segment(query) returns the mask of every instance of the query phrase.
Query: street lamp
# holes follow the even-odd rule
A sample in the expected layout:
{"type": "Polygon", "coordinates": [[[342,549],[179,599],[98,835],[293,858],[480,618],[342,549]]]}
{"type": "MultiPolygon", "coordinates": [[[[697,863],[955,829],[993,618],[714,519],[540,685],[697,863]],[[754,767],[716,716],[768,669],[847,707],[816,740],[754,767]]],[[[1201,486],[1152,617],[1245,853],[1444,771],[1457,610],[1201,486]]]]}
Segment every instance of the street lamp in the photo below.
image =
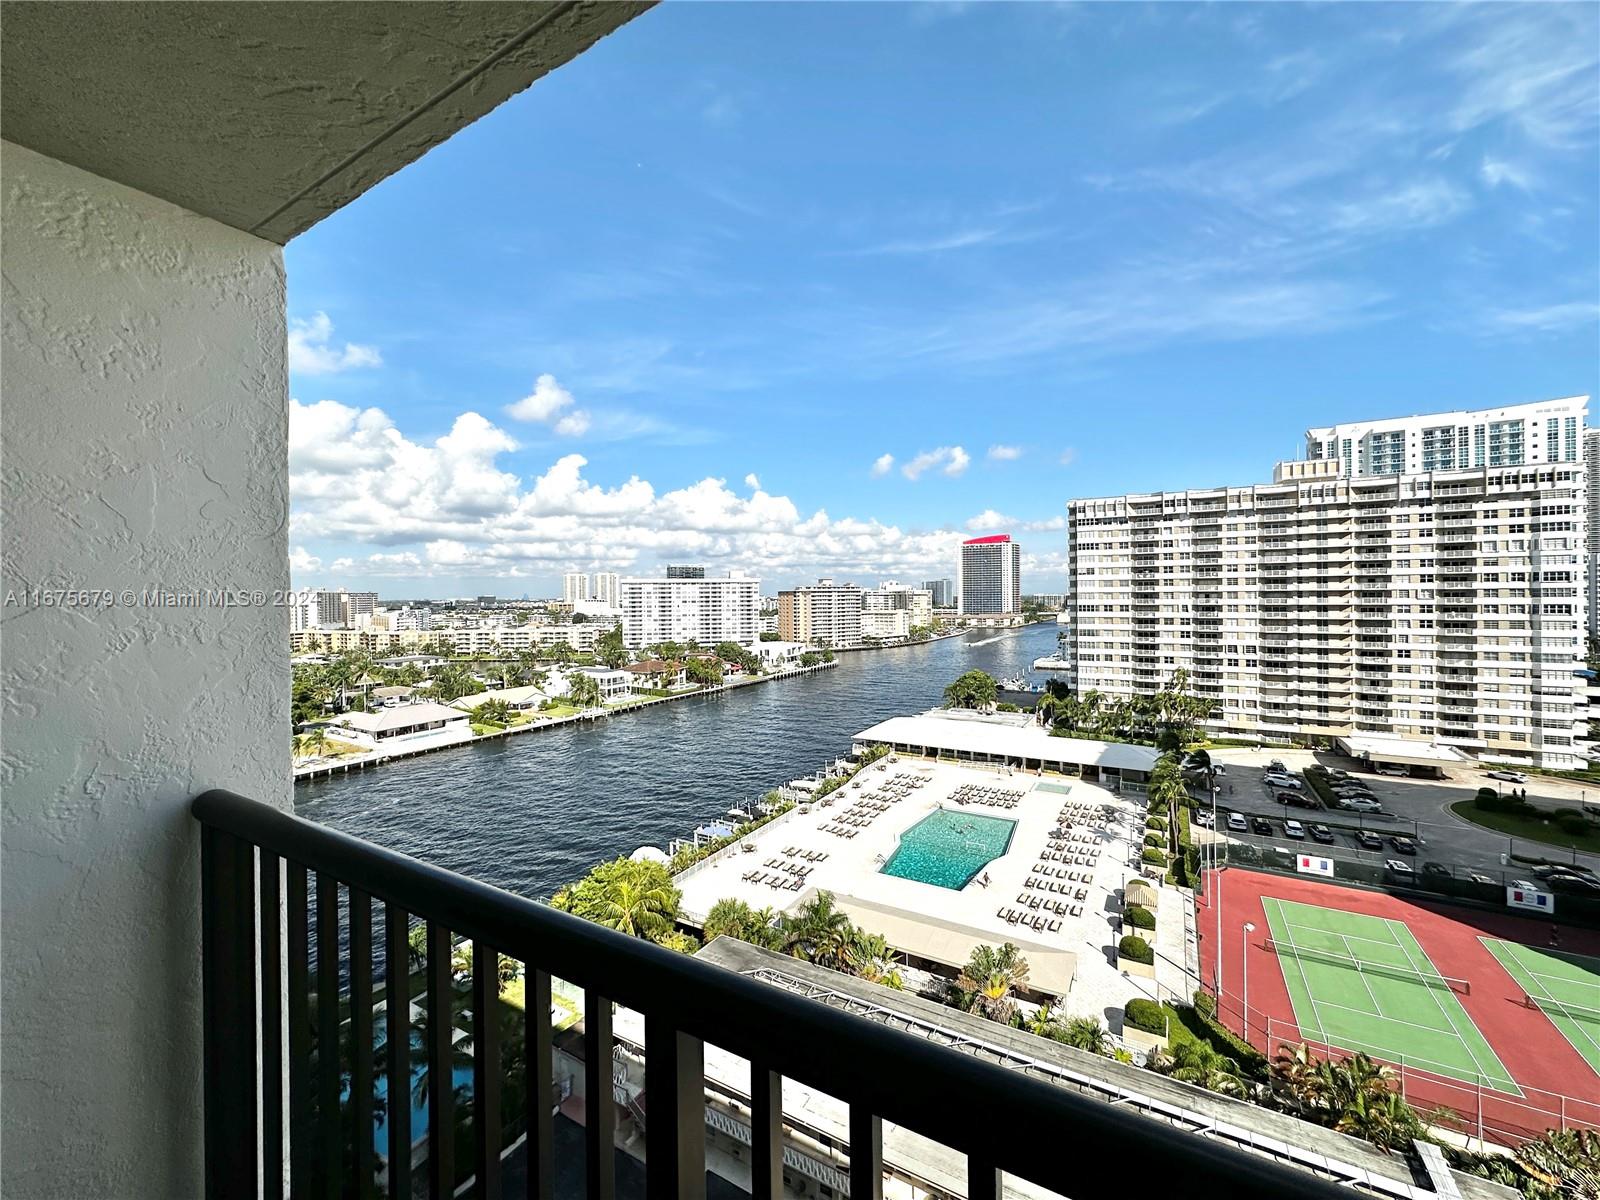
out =
{"type": "Polygon", "coordinates": [[[1242,1006],[1243,1010],[1242,1025],[1242,1035],[1248,1043],[1248,937],[1256,928],[1252,922],[1244,922],[1243,927],[1241,958],[1243,976],[1242,991],[1242,1006]]]}

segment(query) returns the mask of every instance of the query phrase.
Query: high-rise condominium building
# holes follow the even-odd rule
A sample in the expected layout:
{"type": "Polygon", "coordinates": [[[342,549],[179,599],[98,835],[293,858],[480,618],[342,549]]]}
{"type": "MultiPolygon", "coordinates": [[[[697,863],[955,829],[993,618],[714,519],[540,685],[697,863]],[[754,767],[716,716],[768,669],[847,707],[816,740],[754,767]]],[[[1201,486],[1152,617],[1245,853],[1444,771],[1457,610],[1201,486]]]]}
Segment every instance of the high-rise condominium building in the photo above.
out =
{"type": "Polygon", "coordinates": [[[731,576],[724,578],[623,578],[618,582],[625,645],[634,650],[668,641],[683,643],[693,641],[710,648],[725,640],[748,646],[759,642],[760,581],[753,578],[731,576]]]}
{"type": "Polygon", "coordinates": [[[705,579],[705,567],[696,565],[668,565],[665,570],[666,579],[705,579]]]}
{"type": "Polygon", "coordinates": [[[780,591],[778,595],[778,634],[782,641],[824,643],[837,649],[860,645],[862,633],[862,589],[856,584],[841,584],[825,578],[812,585],[780,591]]]}
{"type": "Polygon", "coordinates": [[[931,590],[884,580],[877,588],[861,592],[860,635],[864,638],[888,639],[908,637],[912,629],[931,625],[933,602],[931,590]]]}
{"type": "Polygon", "coordinates": [[[1020,608],[1020,546],[1006,534],[969,539],[962,544],[958,561],[960,610],[961,614],[1000,614],[1017,612],[1020,608]]]}
{"type": "Polygon", "coordinates": [[[378,610],[378,594],[374,592],[348,592],[341,590],[340,594],[343,623],[348,627],[355,628],[362,616],[369,616],[378,610]]]}
{"type": "Polygon", "coordinates": [[[1585,572],[1585,587],[1588,637],[1600,637],[1600,485],[1596,485],[1597,473],[1600,469],[1600,428],[1585,429],[1583,436],[1584,458],[1588,488],[1587,515],[1587,558],[1585,572]]]}
{"type": "Polygon", "coordinates": [[[597,602],[614,608],[619,605],[619,584],[620,576],[615,573],[596,572],[593,578],[593,599],[597,602]]]}
{"type": "Polygon", "coordinates": [[[955,583],[953,579],[945,578],[936,580],[924,581],[921,586],[923,590],[927,590],[931,596],[934,608],[952,608],[955,604],[955,583]]]}
{"type": "MultiPolygon", "coordinates": [[[[1451,745],[1485,759],[1553,767],[1577,766],[1574,738],[1580,679],[1587,496],[1583,461],[1567,451],[1566,416],[1582,418],[1582,398],[1557,415],[1558,457],[1546,457],[1549,404],[1406,421],[1405,438],[1447,425],[1467,429],[1470,462],[1475,428],[1500,426],[1499,456],[1511,454],[1505,429],[1517,423],[1522,430],[1521,463],[1487,462],[1471,465],[1377,474],[1353,446],[1347,469],[1342,425],[1311,435],[1337,434],[1339,454],[1278,465],[1271,484],[1074,500],[1069,506],[1072,623],[1068,640],[1076,689],[1116,697],[1157,691],[1179,667],[1190,671],[1196,691],[1216,704],[1209,727],[1222,736],[1289,738],[1377,733],[1451,745]],[[1534,456],[1532,430],[1538,423],[1540,448],[1534,456]]],[[[1391,421],[1359,427],[1386,433],[1391,421]]]]}
{"type": "Polygon", "coordinates": [[[1343,477],[1406,474],[1443,470],[1581,461],[1586,396],[1502,408],[1345,423],[1306,431],[1306,460],[1336,460],[1343,477]]]}
{"type": "Polygon", "coordinates": [[[563,602],[570,603],[590,600],[589,579],[588,574],[581,572],[566,572],[563,577],[563,602]]]}

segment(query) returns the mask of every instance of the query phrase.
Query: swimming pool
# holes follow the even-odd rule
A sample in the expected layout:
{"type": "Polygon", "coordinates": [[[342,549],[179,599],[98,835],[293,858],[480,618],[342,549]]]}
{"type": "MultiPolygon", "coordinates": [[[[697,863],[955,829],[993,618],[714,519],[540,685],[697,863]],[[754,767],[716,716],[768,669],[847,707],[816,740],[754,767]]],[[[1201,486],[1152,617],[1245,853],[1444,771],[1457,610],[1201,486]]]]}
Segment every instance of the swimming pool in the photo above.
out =
{"type": "Polygon", "coordinates": [[[899,846],[882,868],[882,873],[955,890],[963,888],[985,865],[1006,852],[1016,825],[1015,821],[940,808],[901,834],[899,846]]]}

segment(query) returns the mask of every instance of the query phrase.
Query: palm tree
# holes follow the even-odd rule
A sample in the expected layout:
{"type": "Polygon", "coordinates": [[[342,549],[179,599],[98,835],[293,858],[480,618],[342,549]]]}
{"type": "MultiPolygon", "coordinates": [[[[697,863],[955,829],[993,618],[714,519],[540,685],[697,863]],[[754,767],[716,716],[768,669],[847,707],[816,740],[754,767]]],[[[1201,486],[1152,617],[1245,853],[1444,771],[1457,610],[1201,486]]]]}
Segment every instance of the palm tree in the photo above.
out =
{"type": "Polygon", "coordinates": [[[771,907],[758,909],[737,898],[724,898],[713,905],[705,920],[702,931],[704,938],[708,942],[719,936],[728,936],[769,949],[782,949],[783,935],[775,923],[771,907]]]}
{"type": "Polygon", "coordinates": [[[903,989],[904,983],[894,953],[883,935],[859,930],[854,931],[852,954],[855,962],[854,971],[860,978],[897,990],[903,989]]]}
{"type": "Polygon", "coordinates": [[[1407,1147],[1424,1129],[1414,1109],[1395,1091],[1385,1089],[1378,1092],[1364,1090],[1356,1092],[1339,1112],[1333,1127],[1339,1131],[1363,1138],[1386,1151],[1407,1147]]]}
{"type": "Polygon", "coordinates": [[[321,726],[316,726],[298,737],[297,742],[298,749],[303,756],[316,757],[325,753],[331,743],[326,730],[321,726]]]}
{"type": "Polygon", "coordinates": [[[1098,1054],[1106,1053],[1106,1031],[1100,1022],[1092,1017],[1082,1016],[1071,1019],[1064,1028],[1062,1040],[1068,1045],[1098,1054]]]}
{"type": "Polygon", "coordinates": [[[1017,946],[1008,942],[999,947],[980,945],[976,947],[956,983],[965,1010],[978,1013],[989,1019],[1002,1022],[1009,1021],[1015,1008],[1012,996],[1027,980],[1029,969],[1017,946]]]}
{"type": "Polygon", "coordinates": [[[1047,1003],[1038,1005],[1025,1021],[1024,1026],[1029,1032],[1037,1036],[1050,1036],[1057,1027],[1056,1022],[1056,1014],[1053,1006],[1047,1003]]]}
{"type": "Polygon", "coordinates": [[[1179,1043],[1173,1050],[1167,1072],[1174,1078],[1197,1084],[1210,1091],[1233,1095],[1242,1093],[1244,1085],[1235,1062],[1206,1042],[1190,1040],[1179,1043]]]}
{"type": "Polygon", "coordinates": [[[821,891],[795,914],[781,919],[782,944],[784,952],[794,957],[820,963],[824,955],[833,955],[854,931],[847,914],[835,907],[834,897],[831,892],[821,891]]]}
{"type": "Polygon", "coordinates": [[[600,906],[600,923],[631,936],[656,939],[672,932],[672,914],[675,904],[669,889],[647,882],[629,879],[617,879],[600,906]]]}

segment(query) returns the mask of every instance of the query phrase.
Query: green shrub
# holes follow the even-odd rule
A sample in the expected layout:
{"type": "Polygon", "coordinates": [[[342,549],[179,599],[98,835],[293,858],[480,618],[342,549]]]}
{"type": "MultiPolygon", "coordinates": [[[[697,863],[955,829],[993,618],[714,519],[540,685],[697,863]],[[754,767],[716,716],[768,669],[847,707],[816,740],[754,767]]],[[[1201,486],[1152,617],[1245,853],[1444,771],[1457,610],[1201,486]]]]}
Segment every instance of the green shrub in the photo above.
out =
{"type": "Polygon", "coordinates": [[[1132,928],[1144,930],[1154,930],[1156,922],[1155,915],[1148,909],[1138,904],[1128,904],[1123,917],[1132,928]]]}
{"type": "Polygon", "coordinates": [[[1142,998],[1135,998],[1127,1003],[1124,1012],[1124,1023],[1130,1027],[1153,1033],[1164,1035],[1167,1031],[1167,1016],[1162,1006],[1154,1001],[1142,998]]]}
{"type": "Polygon", "coordinates": [[[1141,859],[1144,863],[1163,868],[1167,866],[1168,861],[1165,853],[1158,849],[1148,846],[1142,851],[1141,859]]]}
{"type": "Polygon", "coordinates": [[[1193,998],[1194,1002],[1194,1007],[1200,1016],[1209,1020],[1216,1018],[1216,998],[1202,989],[1196,991],[1193,998]]]}
{"type": "Polygon", "coordinates": [[[1154,950],[1145,939],[1137,935],[1130,934],[1122,937],[1118,944],[1119,956],[1146,965],[1154,965],[1154,950]]]}
{"type": "Polygon", "coordinates": [[[1160,848],[1165,845],[1166,839],[1163,833],[1157,832],[1147,832],[1144,838],[1144,845],[1148,847],[1160,848]]]}
{"type": "Polygon", "coordinates": [[[1556,820],[1557,827],[1565,833],[1574,836],[1580,836],[1591,832],[1591,823],[1582,813],[1560,815],[1556,820]]]}
{"type": "Polygon", "coordinates": [[[1146,826],[1147,830],[1166,831],[1168,824],[1166,818],[1159,816],[1151,816],[1147,818],[1146,826]]]}

